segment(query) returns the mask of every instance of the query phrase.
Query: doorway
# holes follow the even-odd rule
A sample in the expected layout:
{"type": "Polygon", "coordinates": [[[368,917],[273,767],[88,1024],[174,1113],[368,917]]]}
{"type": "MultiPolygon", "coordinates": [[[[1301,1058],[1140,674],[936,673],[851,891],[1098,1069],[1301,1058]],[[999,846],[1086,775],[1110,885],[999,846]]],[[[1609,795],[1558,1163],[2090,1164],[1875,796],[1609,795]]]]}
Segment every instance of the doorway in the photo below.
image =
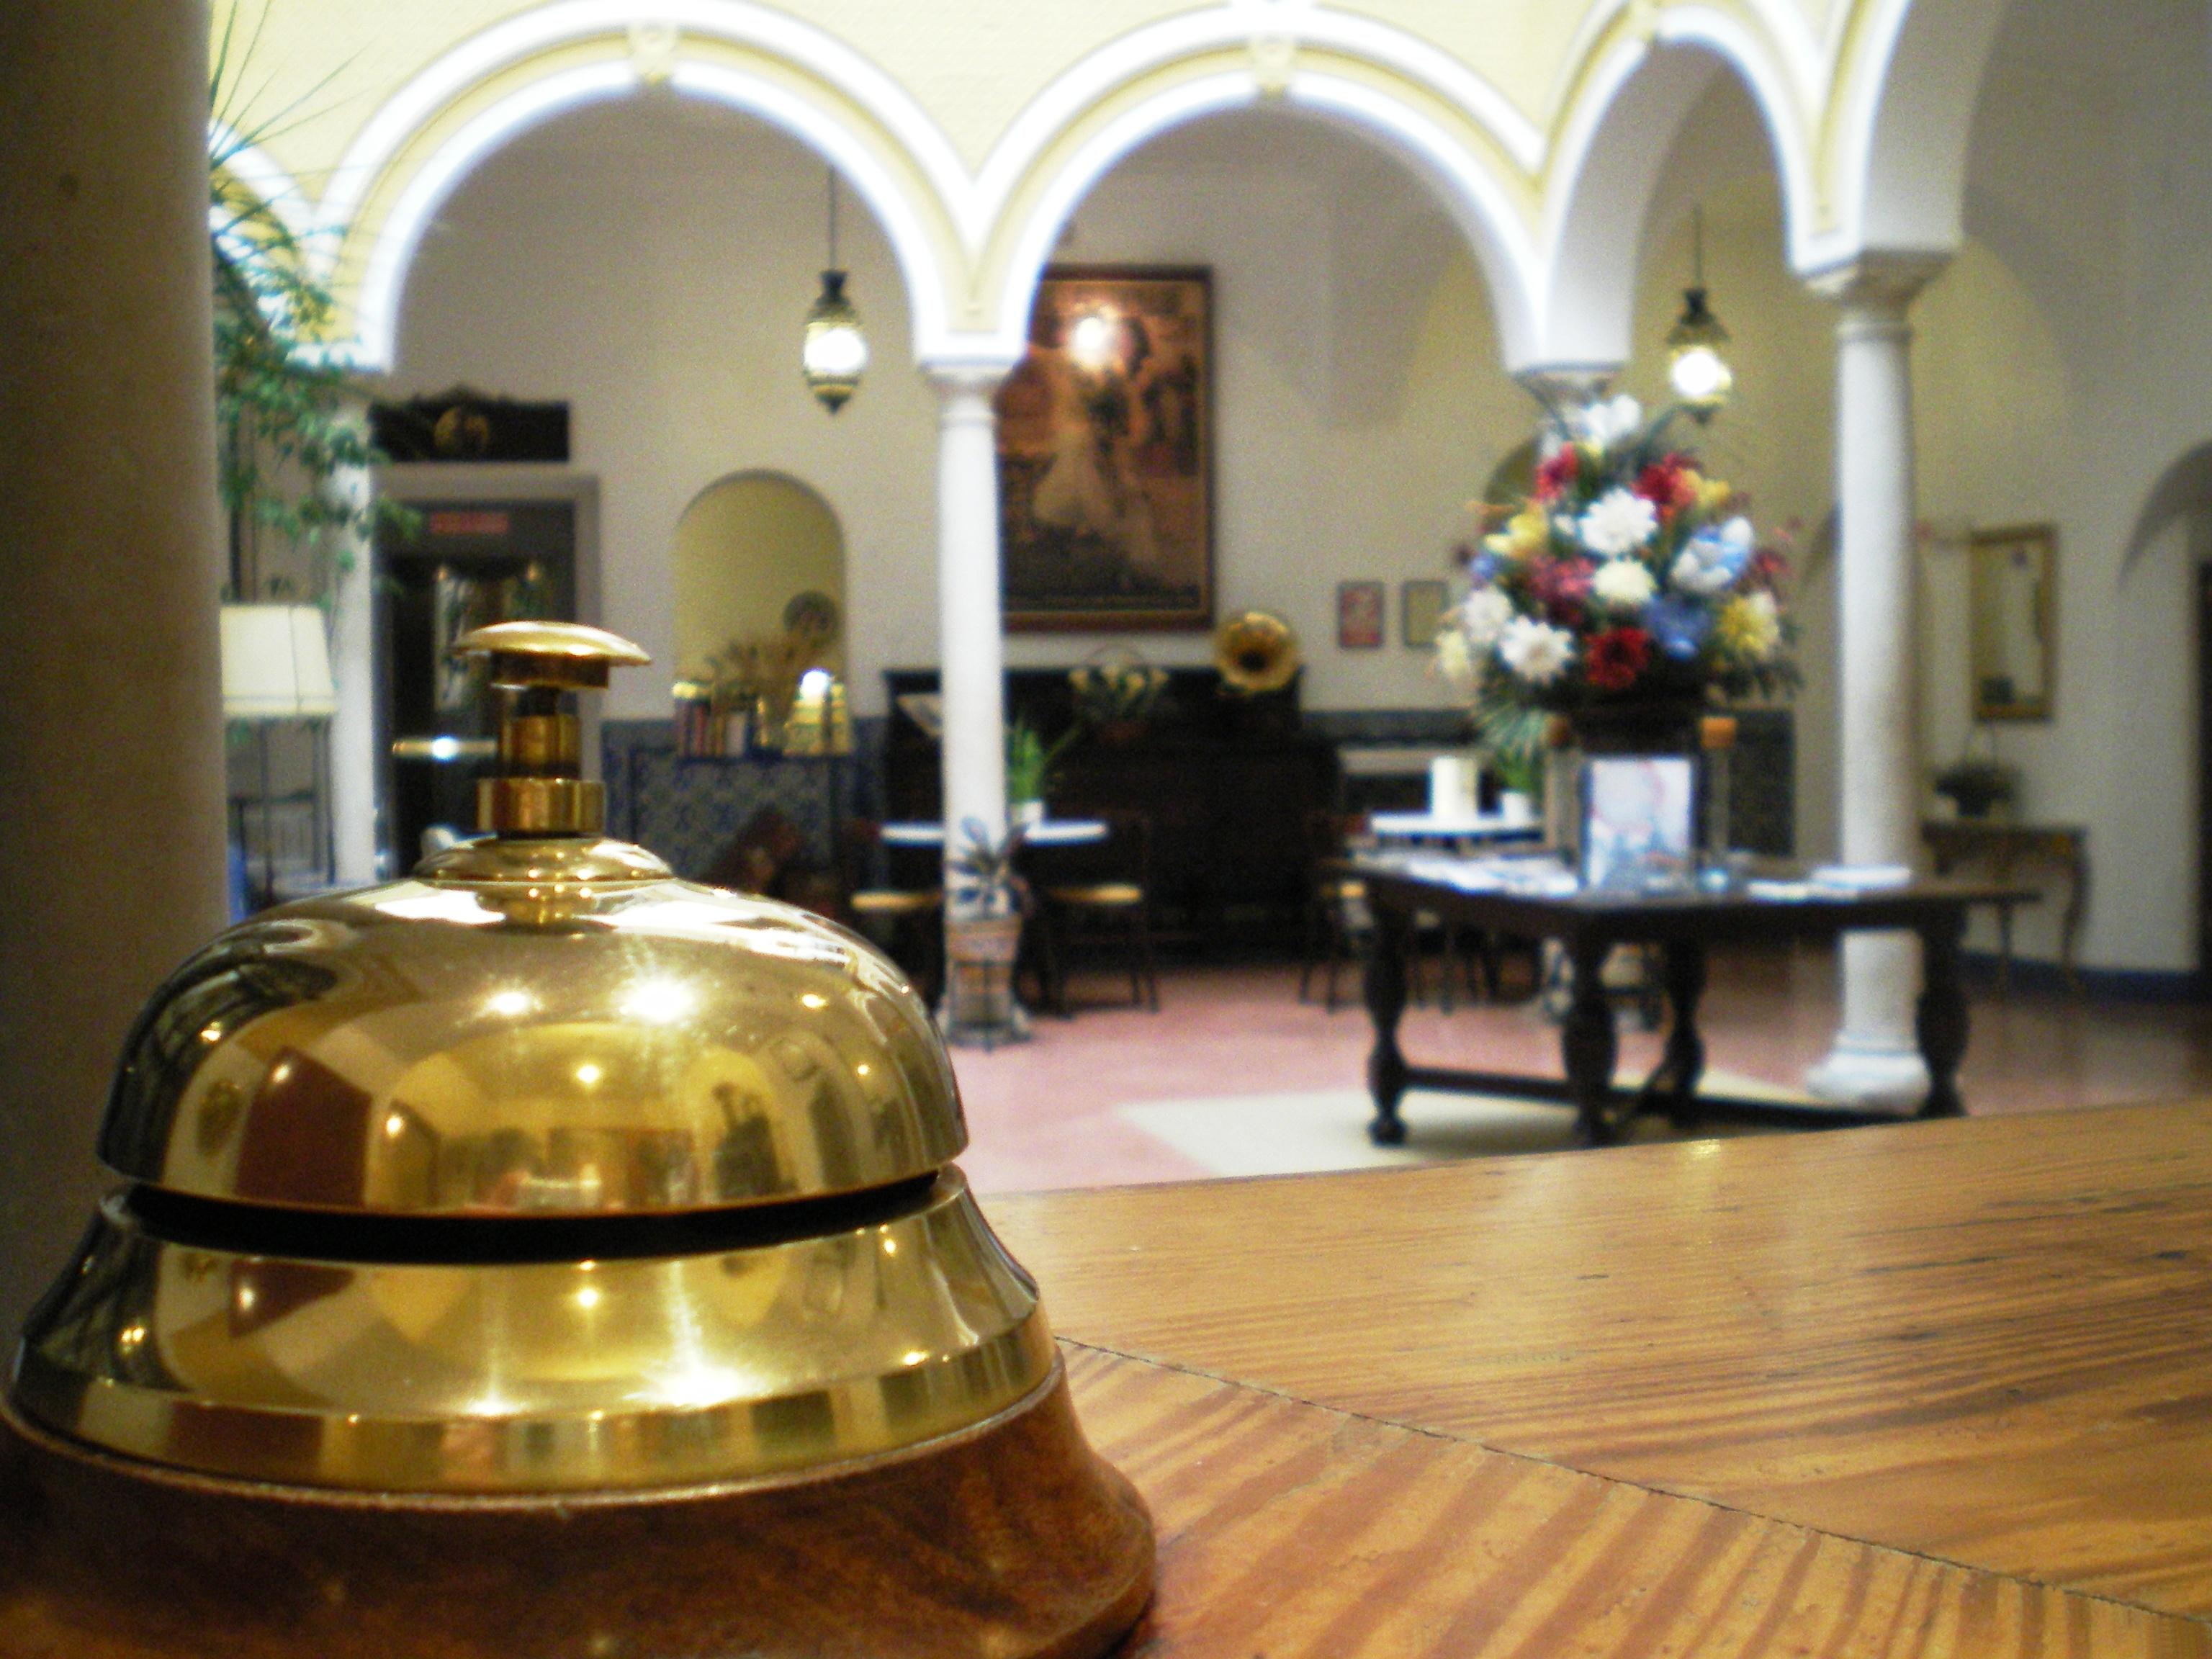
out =
{"type": "Polygon", "coordinates": [[[415,501],[422,522],[412,537],[383,531],[377,547],[377,615],[380,752],[384,756],[386,850],[395,868],[409,869],[422,854],[424,832],[434,826],[462,836],[476,830],[476,782],[494,769],[500,707],[482,660],[452,657],[453,643],[473,629],[510,619],[576,619],[577,503],[562,499],[415,501]]]}

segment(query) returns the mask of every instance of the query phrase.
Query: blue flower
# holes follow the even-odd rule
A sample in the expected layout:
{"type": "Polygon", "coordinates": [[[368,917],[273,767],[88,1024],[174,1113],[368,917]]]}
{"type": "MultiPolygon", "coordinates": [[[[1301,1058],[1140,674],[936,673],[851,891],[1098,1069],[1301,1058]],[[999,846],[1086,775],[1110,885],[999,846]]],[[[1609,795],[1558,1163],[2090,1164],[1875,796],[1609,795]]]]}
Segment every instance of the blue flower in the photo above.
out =
{"type": "Polygon", "coordinates": [[[1475,556],[1468,567],[1469,578],[1476,586],[1486,586],[1494,580],[1505,562],[1494,553],[1486,550],[1475,556]]]}
{"type": "Polygon", "coordinates": [[[1712,619],[1706,609],[1692,600],[1671,594],[1655,599],[1647,607],[1643,623],[1663,653],[1674,659],[1686,660],[1696,657],[1711,631],[1712,619]]]}

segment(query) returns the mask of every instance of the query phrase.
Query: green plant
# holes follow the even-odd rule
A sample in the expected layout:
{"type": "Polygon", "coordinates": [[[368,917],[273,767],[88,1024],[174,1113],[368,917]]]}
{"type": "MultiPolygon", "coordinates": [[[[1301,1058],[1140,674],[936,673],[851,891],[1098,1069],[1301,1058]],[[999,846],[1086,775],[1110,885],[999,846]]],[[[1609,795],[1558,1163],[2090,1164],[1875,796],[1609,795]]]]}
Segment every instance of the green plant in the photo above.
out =
{"type": "Polygon", "coordinates": [[[952,903],[957,913],[969,917],[988,918],[1026,913],[1029,896],[1027,887],[1014,870],[1014,861],[1026,834],[1024,825],[1012,825],[1003,837],[994,837],[979,818],[963,819],[957,842],[947,860],[952,903]]]}
{"type": "Polygon", "coordinates": [[[412,534],[418,516],[399,502],[358,498],[343,489],[340,475],[382,462],[360,412],[364,398],[352,373],[324,349],[337,306],[305,243],[279,207],[240,176],[239,158],[270,138],[320,86],[266,120],[245,116],[242,85],[257,36],[238,43],[234,9],[217,42],[210,89],[210,254],[213,271],[215,386],[221,495],[228,518],[231,597],[243,600],[290,593],[326,601],[336,578],[351,568],[353,541],[386,523],[412,534]],[[264,537],[270,537],[305,562],[294,574],[263,577],[264,537]]]}
{"type": "Polygon", "coordinates": [[[1018,718],[1009,724],[1006,737],[1006,785],[1008,801],[1017,803],[1043,800],[1056,763],[1079,736],[1083,728],[1079,724],[1072,726],[1050,745],[1046,744],[1036,730],[1018,718]]]}
{"type": "Polygon", "coordinates": [[[1476,732],[1505,789],[1534,796],[1541,786],[1549,715],[1518,699],[1493,676],[1480,683],[1474,692],[1473,715],[1476,732]]]}

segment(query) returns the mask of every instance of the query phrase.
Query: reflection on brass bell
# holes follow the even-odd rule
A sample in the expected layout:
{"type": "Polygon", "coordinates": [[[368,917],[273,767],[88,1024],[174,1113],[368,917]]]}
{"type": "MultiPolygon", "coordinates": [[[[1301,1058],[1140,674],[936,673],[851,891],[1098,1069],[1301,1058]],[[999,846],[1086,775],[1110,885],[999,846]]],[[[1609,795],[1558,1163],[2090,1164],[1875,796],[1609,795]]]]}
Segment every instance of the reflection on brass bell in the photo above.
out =
{"type": "Polygon", "coordinates": [[[1117,1641],[1150,1595],[1153,1541],[1142,1504],[1082,1441],[1034,1285],[998,1246],[951,1160],[966,1143],[953,1075],[925,1011],[899,969],[843,928],[776,902],[682,883],[644,849],[601,839],[601,787],[580,776],[577,721],[562,696],[646,656],[625,640],[579,625],[523,622],[477,630],[456,650],[484,656],[512,702],[479,807],[486,836],[431,857],[403,881],[273,908],[224,933],[165,983],[129,1035],[99,1148],[123,1180],[26,1330],[0,1434],[0,1650],[143,1656],[214,1653],[533,1659],[671,1659],[681,1656],[1090,1656],[1117,1641]]]}

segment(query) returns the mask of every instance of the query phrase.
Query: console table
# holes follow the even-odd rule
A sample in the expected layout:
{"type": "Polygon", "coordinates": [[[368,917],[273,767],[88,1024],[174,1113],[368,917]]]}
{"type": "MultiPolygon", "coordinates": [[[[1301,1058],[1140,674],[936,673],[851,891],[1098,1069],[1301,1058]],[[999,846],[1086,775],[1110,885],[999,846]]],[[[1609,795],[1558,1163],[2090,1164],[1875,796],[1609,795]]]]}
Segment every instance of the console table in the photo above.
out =
{"type": "MultiPolygon", "coordinates": [[[[2020,867],[2038,865],[2057,868],[2069,878],[2069,901],[2061,919],[2061,966],[2069,982],[2078,989],[2081,984],[2075,966],[2075,943],[2085,908],[2090,879],[2086,850],[2087,831],[2083,826],[2009,823],[2002,820],[1963,818],[1925,821],[1922,829],[1937,875],[1946,874],[1961,864],[1981,861],[1998,884],[2010,884],[2020,867]]],[[[2000,984],[2008,988],[2012,959],[2012,918],[2009,906],[1998,909],[2001,942],[2000,984]]]]}
{"type": "Polygon", "coordinates": [[[1457,1162],[1424,1169],[986,1197],[988,1220],[1042,1285],[1088,1435],[1152,1505],[1162,1545],[1158,1595],[1134,1652],[1156,1659],[1474,1659],[1474,1656],[1824,1656],[1826,1659],[2132,1659],[2212,1653],[2212,1418],[2202,1406],[2212,1359],[2212,1106],[2194,1104],[2075,1111],[1457,1162]]]}
{"type": "MultiPolygon", "coordinates": [[[[1638,1113],[1662,1112],[1677,1122],[1717,1120],[1837,1127],[1895,1121],[1894,1115],[1699,1095],[1705,1048],[1695,1024],[1710,945],[1722,942],[1823,939],[1856,929],[1912,930],[1923,942],[1923,986],[1917,1009],[1917,1037],[1930,1082],[1923,1116],[1961,1114],[1955,1073],[1966,1048],[1969,1017],[1959,951],[1969,907],[2029,902],[2035,895],[2013,887],[1921,880],[1905,886],[1853,892],[1802,889],[1785,897],[1759,890],[1646,896],[1586,889],[1554,896],[1524,890],[1475,890],[1413,872],[1404,860],[1371,854],[1343,861],[1343,872],[1363,882],[1379,933],[1366,965],[1366,1001],[1376,1030],[1368,1076],[1376,1112],[1369,1133],[1378,1144],[1401,1144],[1406,1133],[1398,1103],[1408,1087],[1505,1095],[1571,1104],[1577,1112],[1577,1135],[1587,1146],[1613,1141],[1638,1113]],[[1412,1066],[1400,1049],[1395,1031],[1407,1001],[1405,959],[1418,915],[1516,937],[1559,940],[1573,970],[1573,999],[1562,1025],[1564,1079],[1412,1066]],[[1618,945],[1657,945],[1673,1020],[1662,1062],[1639,1091],[1622,1091],[1613,1085],[1618,1049],[1613,1009],[1602,979],[1603,963],[1618,945]]],[[[1771,876],[1796,875],[1777,866],[1771,876]]]]}

